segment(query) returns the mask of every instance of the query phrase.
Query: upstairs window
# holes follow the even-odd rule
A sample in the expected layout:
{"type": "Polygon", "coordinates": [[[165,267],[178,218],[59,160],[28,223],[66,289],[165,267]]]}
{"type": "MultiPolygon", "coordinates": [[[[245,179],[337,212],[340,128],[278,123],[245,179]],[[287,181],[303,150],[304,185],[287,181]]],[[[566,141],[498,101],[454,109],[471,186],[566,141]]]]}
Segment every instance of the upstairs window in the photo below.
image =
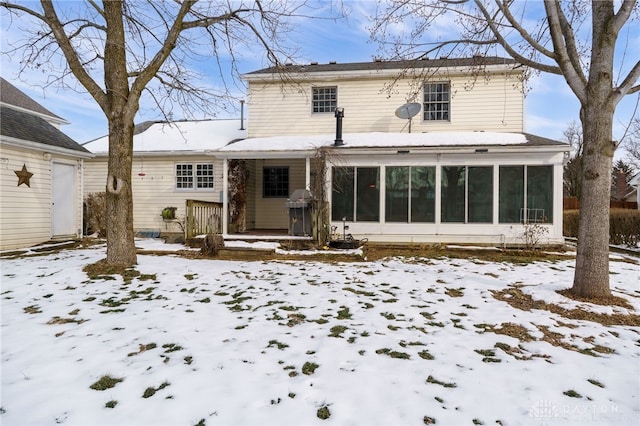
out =
{"type": "Polygon", "coordinates": [[[176,164],[176,189],[214,189],[214,165],[211,163],[191,164],[188,163],[184,164],[176,164]]]}
{"type": "Polygon", "coordinates": [[[312,88],[313,98],[312,113],[333,113],[337,106],[337,87],[333,86],[331,87],[316,87],[312,88]]]}
{"type": "Polygon", "coordinates": [[[447,82],[438,82],[436,83],[425,83],[424,88],[424,99],[423,108],[425,121],[450,121],[450,84],[447,82]]]}
{"type": "Polygon", "coordinates": [[[263,198],[287,198],[289,195],[289,167],[263,167],[263,198]]]}

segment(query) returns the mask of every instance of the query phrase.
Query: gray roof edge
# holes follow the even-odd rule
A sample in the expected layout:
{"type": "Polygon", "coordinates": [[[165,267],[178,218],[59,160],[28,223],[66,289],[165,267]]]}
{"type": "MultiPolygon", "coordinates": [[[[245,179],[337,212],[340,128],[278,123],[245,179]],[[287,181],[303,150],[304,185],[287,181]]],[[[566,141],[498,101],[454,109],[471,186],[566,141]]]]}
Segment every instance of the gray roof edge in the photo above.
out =
{"type": "Polygon", "coordinates": [[[327,64],[320,64],[313,62],[310,64],[290,64],[278,65],[269,67],[246,73],[244,75],[249,76],[261,74],[292,73],[334,72],[347,71],[380,70],[419,68],[442,68],[468,66],[509,65],[517,66],[521,63],[511,58],[493,56],[489,57],[481,56],[473,56],[475,57],[455,58],[423,59],[401,60],[377,60],[366,62],[343,63],[331,62],[327,64]]]}
{"type": "Polygon", "coordinates": [[[0,76],[0,101],[7,106],[9,106],[36,114],[53,120],[62,123],[68,124],[69,122],[63,118],[52,112],[30,97],[7,80],[0,76]]]}

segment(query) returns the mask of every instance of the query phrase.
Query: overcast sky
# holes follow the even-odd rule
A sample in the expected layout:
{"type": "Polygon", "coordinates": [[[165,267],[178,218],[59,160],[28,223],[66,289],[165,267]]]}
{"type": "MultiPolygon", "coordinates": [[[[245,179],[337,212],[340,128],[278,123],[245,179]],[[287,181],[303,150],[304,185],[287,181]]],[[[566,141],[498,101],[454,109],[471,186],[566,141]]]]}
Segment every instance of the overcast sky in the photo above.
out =
{"type": "MultiPolygon", "coordinates": [[[[296,31],[289,35],[298,47],[298,63],[336,61],[340,63],[369,61],[379,55],[376,45],[370,41],[370,23],[366,15],[373,12],[375,4],[372,0],[345,1],[348,8],[347,18],[338,20],[297,19],[296,31]]],[[[91,98],[86,94],[52,88],[44,90],[40,87],[49,75],[43,70],[31,71],[17,78],[20,58],[6,56],[7,43],[20,36],[17,25],[7,26],[6,13],[2,13],[2,23],[1,44],[3,53],[0,71],[1,75],[51,111],[72,122],[61,129],[80,144],[107,134],[107,127],[104,115],[91,98]]],[[[544,74],[533,77],[529,82],[530,90],[526,97],[525,132],[555,139],[562,139],[562,133],[572,120],[578,121],[579,104],[561,76],[544,74]]],[[[629,96],[619,105],[614,125],[614,138],[620,138],[626,125],[633,116],[639,98],[638,94],[629,96]]],[[[627,64],[635,62],[640,56],[640,23],[636,21],[628,26],[627,30],[621,37],[628,47],[625,59],[627,64]]],[[[259,55],[247,54],[238,62],[240,72],[250,72],[268,65],[259,55]]],[[[148,105],[142,104],[136,122],[162,117],[148,105]]],[[[446,37],[447,25],[440,25],[433,28],[438,37],[446,37]]],[[[239,117],[239,112],[220,112],[220,118],[239,117]]],[[[242,88],[238,88],[236,96],[243,97],[242,88]]],[[[207,69],[208,64],[198,64],[199,68],[207,69]]],[[[212,72],[211,77],[212,83],[218,77],[212,72]]],[[[407,28],[399,28],[400,33],[407,28]]]]}

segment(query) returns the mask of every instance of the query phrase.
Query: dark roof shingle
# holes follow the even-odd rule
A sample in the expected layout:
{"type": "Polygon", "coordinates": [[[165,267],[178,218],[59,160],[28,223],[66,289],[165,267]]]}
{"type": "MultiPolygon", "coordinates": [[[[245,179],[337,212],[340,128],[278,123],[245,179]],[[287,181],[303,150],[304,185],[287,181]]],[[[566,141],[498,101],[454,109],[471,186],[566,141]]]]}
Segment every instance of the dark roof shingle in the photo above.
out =
{"type": "Polygon", "coordinates": [[[90,153],[86,149],[41,117],[5,106],[0,106],[0,135],[15,138],[20,140],[36,142],[46,145],[73,150],[85,153],[90,153]]]}
{"type": "Polygon", "coordinates": [[[521,64],[512,58],[478,56],[469,58],[453,58],[405,60],[393,61],[378,61],[347,63],[339,63],[319,64],[315,63],[299,65],[282,65],[269,67],[248,73],[245,75],[279,73],[285,72],[296,73],[333,72],[345,71],[409,69],[430,68],[463,67],[477,67],[493,65],[513,65],[514,68],[521,64]]]}
{"type": "Polygon", "coordinates": [[[11,105],[45,115],[49,116],[58,120],[64,120],[64,119],[53,113],[31,98],[2,77],[0,77],[0,102],[11,105]]]}

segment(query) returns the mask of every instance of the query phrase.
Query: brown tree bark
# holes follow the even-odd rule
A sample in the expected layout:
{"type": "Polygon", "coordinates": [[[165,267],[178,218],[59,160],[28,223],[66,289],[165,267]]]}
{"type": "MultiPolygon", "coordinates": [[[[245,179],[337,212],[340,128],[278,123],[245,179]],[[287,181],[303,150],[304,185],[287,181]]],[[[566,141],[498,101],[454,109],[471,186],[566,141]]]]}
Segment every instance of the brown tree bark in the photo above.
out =
{"type": "Polygon", "coordinates": [[[106,224],[107,242],[107,263],[129,266],[137,263],[133,229],[133,201],[131,181],[134,118],[137,108],[131,108],[132,100],[130,96],[126,58],[124,25],[122,20],[123,6],[122,1],[109,1],[104,3],[105,20],[111,24],[107,26],[105,47],[104,72],[107,100],[106,105],[109,128],[109,148],[108,171],[106,190],[106,200],[107,220],[106,224]]]}
{"type": "Polygon", "coordinates": [[[583,130],[582,187],[576,266],[573,285],[571,292],[582,297],[606,297],[611,296],[609,284],[609,229],[611,174],[613,155],[616,147],[613,139],[613,119],[615,108],[613,93],[613,69],[615,42],[617,38],[617,32],[613,26],[614,11],[612,2],[593,2],[591,63],[586,88],[586,97],[581,100],[581,118],[583,130]]]}

